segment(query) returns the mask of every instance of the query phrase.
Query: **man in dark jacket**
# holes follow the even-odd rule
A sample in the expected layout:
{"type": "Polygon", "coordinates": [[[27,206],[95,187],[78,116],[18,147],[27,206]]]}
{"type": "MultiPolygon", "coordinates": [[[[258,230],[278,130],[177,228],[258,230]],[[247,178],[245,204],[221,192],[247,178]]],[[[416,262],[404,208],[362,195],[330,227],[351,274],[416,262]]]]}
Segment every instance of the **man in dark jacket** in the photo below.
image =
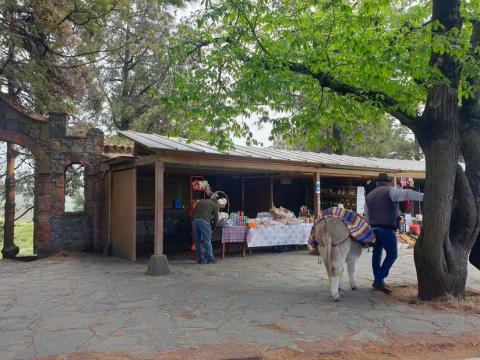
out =
{"type": "Polygon", "coordinates": [[[214,264],[216,261],[213,255],[211,240],[212,230],[211,225],[215,226],[218,220],[219,212],[219,206],[213,197],[210,199],[203,199],[199,200],[195,208],[193,219],[193,232],[195,243],[197,262],[200,263],[205,263],[205,256],[208,264],[214,264]],[[204,246],[204,250],[202,244],[202,239],[204,246]]]}
{"type": "Polygon", "coordinates": [[[388,294],[392,290],[385,285],[384,281],[397,257],[397,245],[396,230],[398,226],[400,214],[399,203],[406,200],[423,201],[423,194],[409,189],[398,189],[391,186],[391,182],[387,173],[380,173],[376,181],[377,187],[369,193],[366,198],[366,215],[372,228],[374,229],[376,240],[373,247],[372,264],[374,278],[373,287],[388,294]],[[382,258],[383,248],[386,252],[386,256],[383,262],[381,262],[382,258]]]}

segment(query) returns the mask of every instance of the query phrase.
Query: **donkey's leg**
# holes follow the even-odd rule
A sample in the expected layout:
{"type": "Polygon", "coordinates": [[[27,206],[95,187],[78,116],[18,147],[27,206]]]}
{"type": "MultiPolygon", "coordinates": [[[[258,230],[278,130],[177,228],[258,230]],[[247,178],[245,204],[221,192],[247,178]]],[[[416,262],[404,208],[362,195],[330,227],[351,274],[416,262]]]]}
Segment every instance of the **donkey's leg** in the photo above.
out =
{"type": "Polygon", "coordinates": [[[339,291],[340,279],[340,275],[336,274],[338,275],[333,275],[330,280],[330,289],[331,295],[334,301],[339,301],[340,297],[339,291]]]}
{"type": "Polygon", "coordinates": [[[357,286],[355,282],[355,266],[356,262],[360,256],[362,251],[362,249],[360,245],[352,241],[351,245],[351,249],[347,256],[346,263],[347,261],[347,269],[349,277],[350,285],[352,290],[357,290],[357,286]]]}

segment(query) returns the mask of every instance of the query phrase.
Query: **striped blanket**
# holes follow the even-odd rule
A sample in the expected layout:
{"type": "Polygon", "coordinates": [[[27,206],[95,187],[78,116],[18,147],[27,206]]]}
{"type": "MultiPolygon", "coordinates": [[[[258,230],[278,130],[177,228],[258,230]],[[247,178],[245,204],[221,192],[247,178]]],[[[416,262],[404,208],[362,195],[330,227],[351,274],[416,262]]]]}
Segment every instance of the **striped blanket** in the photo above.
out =
{"type": "MultiPolygon", "coordinates": [[[[327,218],[341,218],[342,221],[347,227],[353,240],[358,241],[361,245],[366,247],[371,245],[375,240],[374,231],[363,217],[354,211],[342,208],[332,207],[324,210],[320,213],[316,222],[317,223],[327,218]]],[[[315,224],[311,231],[308,246],[309,249],[316,249],[315,232],[315,224]]]]}

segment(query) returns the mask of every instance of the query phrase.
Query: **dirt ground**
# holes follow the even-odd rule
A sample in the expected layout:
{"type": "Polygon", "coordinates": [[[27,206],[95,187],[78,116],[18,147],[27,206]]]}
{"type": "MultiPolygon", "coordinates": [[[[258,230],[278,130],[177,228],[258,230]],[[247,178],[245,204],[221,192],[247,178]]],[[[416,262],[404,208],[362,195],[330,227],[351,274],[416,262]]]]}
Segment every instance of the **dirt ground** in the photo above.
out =
{"type": "MultiPolygon", "coordinates": [[[[188,349],[160,354],[152,359],[161,360],[194,360],[213,359],[236,360],[328,360],[345,359],[368,360],[381,360],[394,359],[415,360],[419,359],[434,360],[468,359],[480,356],[480,332],[476,333],[467,333],[461,336],[451,337],[441,337],[433,335],[415,334],[404,336],[387,337],[385,344],[377,344],[370,342],[362,343],[345,339],[339,340],[325,340],[313,342],[299,342],[296,349],[286,348],[271,350],[266,350],[261,347],[231,343],[210,346],[206,349],[188,349]]],[[[53,356],[41,360],[138,360],[143,359],[119,354],[96,354],[77,353],[66,356],[53,356]]]]}

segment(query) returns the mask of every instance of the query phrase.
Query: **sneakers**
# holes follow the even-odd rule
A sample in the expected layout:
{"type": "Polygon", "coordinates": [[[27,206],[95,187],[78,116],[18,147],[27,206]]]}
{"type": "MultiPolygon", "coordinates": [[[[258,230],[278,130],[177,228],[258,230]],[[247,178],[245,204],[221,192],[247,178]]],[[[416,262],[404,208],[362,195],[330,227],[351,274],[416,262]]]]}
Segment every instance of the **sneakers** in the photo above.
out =
{"type": "Polygon", "coordinates": [[[204,264],[205,263],[205,259],[198,259],[197,262],[199,264],[204,264]]]}
{"type": "Polygon", "coordinates": [[[376,290],[384,292],[385,294],[389,294],[393,291],[391,289],[384,284],[380,284],[380,283],[373,282],[372,287],[376,290]]]}
{"type": "Polygon", "coordinates": [[[207,264],[216,264],[217,260],[216,262],[216,259],[209,259],[207,262],[207,264]]]}

